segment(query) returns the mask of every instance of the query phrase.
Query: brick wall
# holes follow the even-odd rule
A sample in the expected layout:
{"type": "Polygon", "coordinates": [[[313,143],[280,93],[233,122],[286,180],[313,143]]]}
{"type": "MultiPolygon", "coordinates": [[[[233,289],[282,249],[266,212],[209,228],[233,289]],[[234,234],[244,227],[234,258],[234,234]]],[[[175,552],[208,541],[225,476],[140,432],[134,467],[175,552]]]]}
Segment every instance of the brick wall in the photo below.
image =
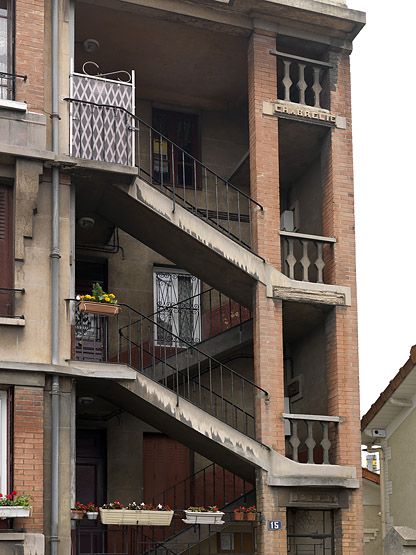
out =
{"type": "Polygon", "coordinates": [[[43,532],[43,444],[44,406],[43,389],[34,387],[19,387],[14,388],[13,441],[13,488],[19,493],[25,492],[33,497],[33,508],[32,517],[28,519],[16,519],[15,528],[24,528],[31,531],[43,532]]]}
{"type": "Polygon", "coordinates": [[[39,112],[43,113],[44,109],[44,65],[45,61],[44,28],[44,0],[16,0],[15,29],[15,69],[17,74],[27,75],[27,82],[17,79],[16,86],[16,99],[20,101],[27,101],[29,111],[39,112]]]}
{"type": "MultiPolygon", "coordinates": [[[[278,134],[278,118],[263,115],[263,101],[277,99],[277,77],[276,58],[270,54],[270,49],[274,49],[276,44],[275,37],[254,33],[251,38],[248,55],[249,79],[249,131],[250,153],[251,194],[265,209],[261,212],[257,212],[253,218],[253,236],[257,252],[276,267],[280,269],[280,239],[279,234],[280,220],[279,197],[278,134]]],[[[254,306],[254,328],[253,333],[255,382],[270,393],[270,399],[266,404],[262,396],[256,400],[256,430],[258,439],[283,454],[285,447],[284,427],[281,415],[284,410],[283,333],[282,324],[282,302],[268,298],[265,286],[257,283],[254,306]]],[[[262,512],[266,519],[277,519],[283,522],[283,530],[278,533],[270,533],[264,525],[258,529],[258,552],[264,554],[286,553],[286,510],[278,506],[276,488],[267,487],[267,477],[262,471],[257,474],[256,492],[258,510],[262,512]]]]}
{"type": "MultiPolygon", "coordinates": [[[[323,219],[323,234],[337,237],[334,257],[328,268],[330,275],[331,283],[349,286],[352,292],[352,307],[336,307],[327,320],[326,329],[327,337],[328,399],[329,414],[341,416],[343,421],[338,428],[336,451],[336,463],[357,466],[357,476],[361,481],[361,448],[359,406],[359,389],[355,257],[354,197],[353,184],[351,109],[349,55],[332,55],[330,60],[334,68],[331,72],[331,111],[347,117],[347,130],[333,129],[324,146],[323,158],[324,192],[323,219]]],[[[362,503],[360,490],[351,495],[349,509],[340,511],[337,542],[342,553],[355,554],[362,553],[362,503]]]]}

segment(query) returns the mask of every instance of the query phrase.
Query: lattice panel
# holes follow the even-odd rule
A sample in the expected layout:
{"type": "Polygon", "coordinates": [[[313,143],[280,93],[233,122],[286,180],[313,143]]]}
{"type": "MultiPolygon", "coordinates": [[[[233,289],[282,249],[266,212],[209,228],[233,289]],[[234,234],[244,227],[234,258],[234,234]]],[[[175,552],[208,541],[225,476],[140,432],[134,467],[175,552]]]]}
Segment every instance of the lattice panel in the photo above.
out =
{"type": "Polygon", "coordinates": [[[76,157],[134,166],[134,132],[128,128],[134,126],[133,118],[127,113],[123,109],[133,113],[134,107],[134,88],[133,84],[77,74],[72,74],[71,79],[71,97],[78,102],[71,102],[71,130],[72,134],[71,145],[71,155],[76,157]],[[104,106],[93,106],[84,102],[93,102],[104,106]]]}

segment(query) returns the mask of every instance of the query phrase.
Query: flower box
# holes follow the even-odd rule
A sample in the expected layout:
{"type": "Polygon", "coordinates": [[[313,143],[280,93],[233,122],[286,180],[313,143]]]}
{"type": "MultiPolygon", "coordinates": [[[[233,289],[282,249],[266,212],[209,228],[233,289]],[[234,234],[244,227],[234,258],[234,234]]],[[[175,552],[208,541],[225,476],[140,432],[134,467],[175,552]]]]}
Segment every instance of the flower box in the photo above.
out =
{"type": "Polygon", "coordinates": [[[86,514],[87,519],[90,520],[96,520],[98,517],[99,512],[95,512],[87,511],[86,514]]]}
{"type": "Polygon", "coordinates": [[[0,519],[13,518],[25,518],[30,517],[31,511],[31,507],[17,506],[0,506],[0,519]]]}
{"type": "Polygon", "coordinates": [[[84,518],[85,512],[84,510],[71,509],[71,520],[80,520],[84,518]]]}
{"type": "Polygon", "coordinates": [[[100,508],[100,516],[102,524],[121,525],[154,526],[170,526],[173,517],[174,511],[142,510],[116,509],[104,509],[100,508]]]}
{"type": "Polygon", "coordinates": [[[189,524],[199,524],[212,525],[210,524],[221,525],[225,523],[222,519],[225,513],[221,512],[203,512],[191,511],[185,510],[186,519],[182,519],[184,523],[189,524]]]}
{"type": "Polygon", "coordinates": [[[81,300],[78,305],[78,310],[81,312],[85,312],[105,316],[113,316],[117,315],[120,311],[121,307],[116,304],[98,302],[81,300]]]}

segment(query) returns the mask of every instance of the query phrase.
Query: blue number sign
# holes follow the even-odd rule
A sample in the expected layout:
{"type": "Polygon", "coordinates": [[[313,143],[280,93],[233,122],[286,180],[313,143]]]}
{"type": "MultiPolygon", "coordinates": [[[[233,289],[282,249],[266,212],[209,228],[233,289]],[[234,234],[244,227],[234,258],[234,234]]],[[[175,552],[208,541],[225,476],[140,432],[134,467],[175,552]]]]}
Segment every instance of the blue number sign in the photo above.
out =
{"type": "Polygon", "coordinates": [[[282,528],[282,522],[278,520],[276,521],[268,521],[268,529],[271,531],[281,530],[282,528]]]}

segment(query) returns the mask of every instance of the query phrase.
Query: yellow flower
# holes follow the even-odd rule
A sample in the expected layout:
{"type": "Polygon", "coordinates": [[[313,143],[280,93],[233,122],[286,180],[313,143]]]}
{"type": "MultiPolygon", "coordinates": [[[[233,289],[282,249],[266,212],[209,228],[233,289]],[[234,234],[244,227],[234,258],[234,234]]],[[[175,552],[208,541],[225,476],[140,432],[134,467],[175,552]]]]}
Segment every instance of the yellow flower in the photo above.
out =
{"type": "Polygon", "coordinates": [[[115,298],[115,295],[111,293],[108,295],[108,296],[113,299],[115,298]]]}
{"type": "Polygon", "coordinates": [[[110,302],[110,298],[107,296],[104,297],[105,302],[110,302]]]}

